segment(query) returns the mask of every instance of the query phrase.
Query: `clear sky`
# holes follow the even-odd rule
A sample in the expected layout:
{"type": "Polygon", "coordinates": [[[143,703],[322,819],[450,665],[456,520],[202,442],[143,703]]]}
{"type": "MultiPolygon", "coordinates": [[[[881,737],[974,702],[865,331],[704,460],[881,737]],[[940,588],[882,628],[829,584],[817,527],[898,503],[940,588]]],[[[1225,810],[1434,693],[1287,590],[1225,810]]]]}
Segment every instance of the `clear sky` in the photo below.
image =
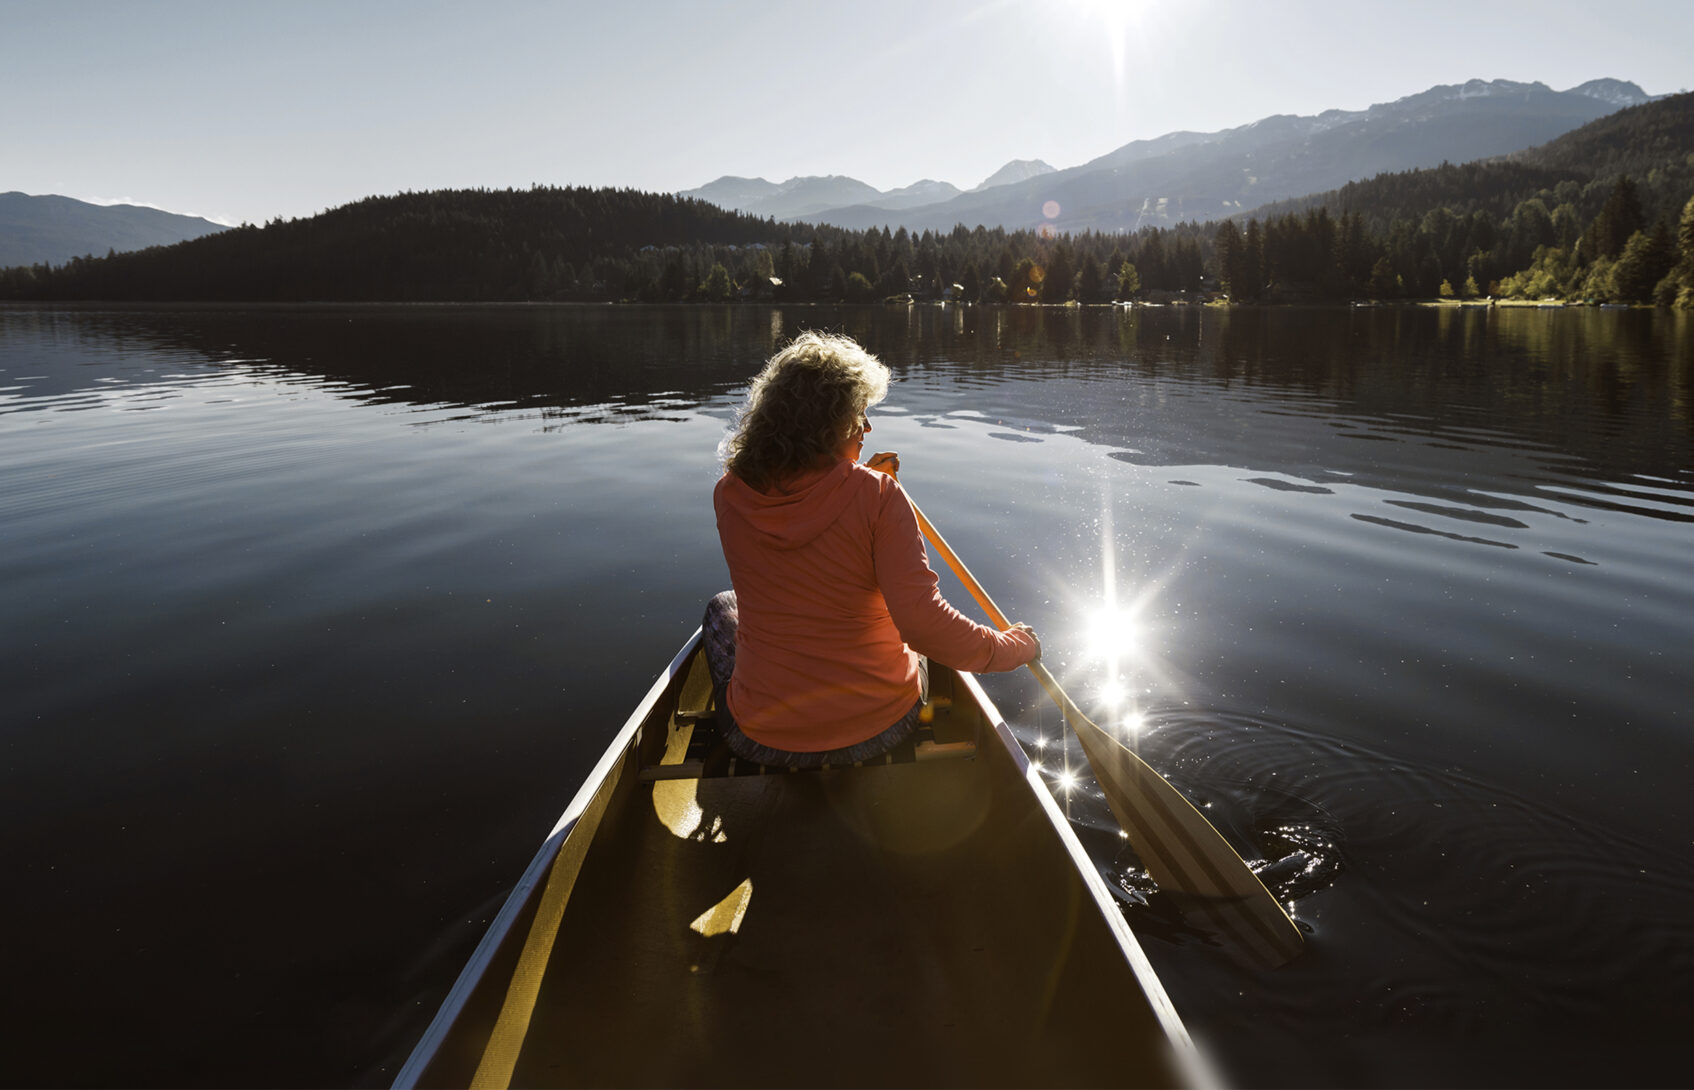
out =
{"type": "Polygon", "coordinates": [[[0,189],[137,203],[234,223],[304,216],[374,194],[453,187],[612,186],[675,192],[730,174],[780,181],[800,174],[848,174],[885,190],[928,177],[971,188],[1012,158],[1040,158],[1059,168],[1077,165],[1131,141],[1179,130],[1216,131],[1274,114],[1360,108],[1469,78],[1539,81],[1561,90],[1601,76],[1633,81],[1652,95],[1694,88],[1694,0],[1517,3],[1504,0],[873,0],[812,3],[805,0],[552,0],[209,0],[0,0],[0,189]]]}

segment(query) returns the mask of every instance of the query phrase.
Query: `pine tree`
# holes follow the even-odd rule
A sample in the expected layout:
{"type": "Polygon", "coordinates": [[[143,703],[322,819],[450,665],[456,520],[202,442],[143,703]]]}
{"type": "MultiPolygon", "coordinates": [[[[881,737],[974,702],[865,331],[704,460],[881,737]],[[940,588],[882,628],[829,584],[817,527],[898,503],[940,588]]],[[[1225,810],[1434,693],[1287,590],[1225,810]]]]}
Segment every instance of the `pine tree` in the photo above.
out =
{"type": "Polygon", "coordinates": [[[1086,303],[1098,303],[1104,301],[1104,277],[1099,262],[1091,251],[1084,257],[1081,268],[1077,276],[1077,296],[1080,301],[1086,303]]]}
{"type": "Polygon", "coordinates": [[[963,299],[974,302],[981,300],[983,287],[978,265],[974,262],[968,262],[965,267],[961,284],[963,299]]]}
{"type": "Polygon", "coordinates": [[[1372,269],[1368,287],[1371,299],[1381,300],[1392,298],[1398,294],[1398,283],[1392,262],[1385,256],[1377,260],[1372,269]]]}
{"type": "Polygon", "coordinates": [[[1242,297],[1248,301],[1254,301],[1262,296],[1266,278],[1265,247],[1263,235],[1257,218],[1249,221],[1244,240],[1241,269],[1243,288],[1242,297]]]}
{"type": "Polygon", "coordinates": [[[1368,280],[1374,257],[1371,243],[1362,216],[1354,211],[1342,214],[1337,240],[1335,261],[1341,278],[1336,290],[1342,295],[1356,294],[1368,280]]]}
{"type": "Polygon", "coordinates": [[[540,250],[532,252],[528,277],[528,296],[530,300],[544,300],[551,297],[554,289],[552,284],[551,267],[546,257],[540,250]]]}
{"type": "MultiPolygon", "coordinates": [[[[1679,260],[1665,293],[1670,296],[1669,302],[1681,309],[1694,309],[1694,196],[1683,207],[1680,219],[1677,240],[1679,260]]],[[[1665,301],[1661,295],[1660,302],[1665,301]]]]}
{"type": "Polygon", "coordinates": [[[1136,260],[1136,266],[1144,283],[1148,288],[1156,290],[1169,290],[1175,287],[1167,267],[1166,253],[1162,231],[1156,228],[1149,231],[1136,260]]]}
{"type": "Polygon", "coordinates": [[[1232,220],[1226,219],[1220,223],[1214,237],[1217,267],[1223,290],[1233,299],[1239,294],[1242,274],[1242,258],[1244,243],[1239,229],[1232,220]]]}
{"type": "Polygon", "coordinates": [[[811,247],[807,273],[810,289],[810,298],[816,300],[829,299],[833,286],[832,275],[836,264],[834,255],[829,249],[825,241],[821,238],[814,241],[811,247]]]}
{"type": "Polygon", "coordinates": [[[1069,299],[1075,276],[1075,269],[1071,262],[1068,245],[1061,244],[1054,247],[1044,272],[1040,295],[1043,302],[1050,303],[1063,303],[1069,299]]]}
{"type": "Polygon", "coordinates": [[[1631,236],[1613,267],[1612,288],[1617,299],[1624,302],[1648,302],[1652,300],[1655,287],[1671,269],[1673,262],[1669,232],[1661,225],[1653,231],[1638,231],[1631,236]]]}
{"type": "Polygon", "coordinates": [[[1171,279],[1174,289],[1185,292],[1198,292],[1204,271],[1204,262],[1198,241],[1188,234],[1177,237],[1169,263],[1171,279]]]}
{"type": "Polygon", "coordinates": [[[1592,261],[1601,258],[1614,258],[1622,253],[1630,238],[1644,227],[1646,222],[1635,185],[1626,174],[1618,179],[1600,212],[1590,226],[1583,240],[1584,259],[1592,261]]]}
{"type": "Polygon", "coordinates": [[[1694,197],[1690,197],[1682,211],[1679,224],[1678,239],[1680,258],[1680,267],[1685,287],[1694,288],[1694,197]]]}

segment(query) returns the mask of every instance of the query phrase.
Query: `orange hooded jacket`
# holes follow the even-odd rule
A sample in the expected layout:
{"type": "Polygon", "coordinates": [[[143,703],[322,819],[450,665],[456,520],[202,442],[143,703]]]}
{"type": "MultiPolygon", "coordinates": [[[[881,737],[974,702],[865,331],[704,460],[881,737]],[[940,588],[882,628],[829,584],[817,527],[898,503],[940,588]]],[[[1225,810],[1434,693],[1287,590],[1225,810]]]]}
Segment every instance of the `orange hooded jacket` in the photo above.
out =
{"type": "Polygon", "coordinates": [[[908,712],[919,698],[918,654],[972,673],[1012,670],[1035,658],[1035,640],[1017,631],[1000,632],[965,618],[940,596],[910,501],[895,479],[843,458],[828,467],[800,476],[785,491],[761,494],[727,473],[713,491],[719,534],[739,606],[736,660],[726,699],[741,731],[758,743],[787,751],[814,752],[851,746],[884,731],[908,712]]]}

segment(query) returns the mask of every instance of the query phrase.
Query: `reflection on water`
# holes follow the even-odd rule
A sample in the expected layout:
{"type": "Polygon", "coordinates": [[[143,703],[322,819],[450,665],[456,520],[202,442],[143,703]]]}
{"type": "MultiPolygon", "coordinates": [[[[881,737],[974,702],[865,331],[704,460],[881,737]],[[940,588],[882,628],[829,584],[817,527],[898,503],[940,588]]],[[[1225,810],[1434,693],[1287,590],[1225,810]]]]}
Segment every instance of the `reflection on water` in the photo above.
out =
{"type": "Polygon", "coordinates": [[[614,422],[651,413],[682,412],[745,381],[748,349],[769,354],[779,333],[763,312],[726,308],[479,308],[423,307],[344,307],[204,308],[189,322],[169,310],[9,312],[0,328],[1,341],[74,366],[29,368],[43,373],[8,376],[8,409],[51,408],[110,385],[151,388],[205,380],[209,367],[296,380],[364,403],[463,408],[484,415],[526,409],[554,410],[567,422],[614,422]]]}
{"type": "Polygon", "coordinates": [[[156,389],[199,377],[206,367],[276,370],[360,400],[480,410],[617,406],[613,419],[655,406],[678,413],[735,388],[773,347],[802,328],[833,328],[855,336],[896,366],[901,380],[962,390],[1005,391],[1007,378],[1037,378],[1063,399],[1031,400],[1027,386],[1015,385],[1016,398],[973,399],[970,412],[1020,426],[995,437],[1027,441],[1044,433],[1077,433],[1143,464],[1187,464],[1194,432],[1162,428],[1166,399],[1203,390],[1222,415],[1253,404],[1260,427],[1234,438],[1262,464],[1337,469],[1337,463],[1395,463],[1380,451],[1344,451],[1345,444],[1366,440],[1477,454],[1489,447],[1542,448],[1560,469],[1597,471],[1608,479],[1662,473],[1666,450],[1686,450],[1694,435],[1689,318],[1684,314],[1467,308],[1428,310],[1005,309],[941,308],[488,308],[421,306],[199,310],[188,323],[165,311],[11,311],[0,330],[3,341],[111,367],[106,373],[41,367],[42,374],[7,376],[8,409],[121,384],[156,389]],[[1290,416],[1306,457],[1287,457],[1289,436],[1263,433],[1276,415],[1290,416]],[[1113,397],[1089,398],[1097,385],[1128,381],[1113,397]],[[1276,390],[1276,406],[1252,403],[1253,390],[1276,390]]]}
{"type": "MultiPolygon", "coordinates": [[[[1236,839],[1313,938],[1300,962],[1261,979],[1216,956],[1145,880],[1083,777],[1064,798],[1191,1027],[1234,1082],[1307,1085],[1681,1081],[1671,1025],[1687,1019],[1693,900],[1686,649],[1693,634],[1694,336],[1684,315],[1588,311],[562,307],[281,307],[0,311],[0,687],[8,696],[0,818],[33,832],[4,848],[14,928],[40,941],[10,949],[4,1018],[32,1048],[7,1058],[16,1082],[385,1084],[511,883],[614,729],[725,581],[709,505],[714,450],[750,374],[778,343],[805,327],[853,334],[890,362],[898,380],[876,423],[914,495],[1009,613],[1042,631],[1049,667],[1236,839]],[[99,1016],[111,1047],[62,1061],[99,1016]]],[[[1057,717],[1023,676],[985,679],[1055,782],[1086,767],[1057,717]]]]}

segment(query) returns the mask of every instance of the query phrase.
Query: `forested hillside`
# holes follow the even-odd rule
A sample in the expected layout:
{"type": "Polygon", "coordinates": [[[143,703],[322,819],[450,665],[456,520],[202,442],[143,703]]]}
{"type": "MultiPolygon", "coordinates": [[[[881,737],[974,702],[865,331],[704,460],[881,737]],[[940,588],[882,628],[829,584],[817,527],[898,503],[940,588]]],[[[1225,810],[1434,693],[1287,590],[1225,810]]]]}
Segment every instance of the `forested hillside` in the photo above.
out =
{"type": "Polygon", "coordinates": [[[1199,300],[1224,292],[1236,303],[1494,296],[1694,305],[1694,93],[1621,111],[1534,150],[1503,159],[1387,175],[1230,221],[1119,233],[1056,234],[959,225],[949,231],[851,230],[757,219],[690,199],[625,190],[559,189],[442,191],[375,197],[307,219],[248,226],[176,245],[102,258],[0,270],[0,298],[18,300],[483,301],[867,301],[906,296],[993,303],[1087,303],[1136,298],[1199,300]]]}
{"type": "Polygon", "coordinates": [[[1280,290],[1358,280],[1357,249],[1332,250],[1333,262],[1309,260],[1312,249],[1337,228],[1325,225],[1326,216],[1358,221],[1358,230],[1380,248],[1366,273],[1366,292],[1376,297],[1433,297],[1446,285],[1452,293],[1530,298],[1554,297],[1599,302],[1669,302],[1694,282],[1694,272],[1677,266],[1687,252],[1687,205],[1694,193],[1694,94],[1681,94],[1618,112],[1541,146],[1500,159],[1384,175],[1336,190],[1255,210],[1248,223],[1302,238],[1307,261],[1291,260],[1286,238],[1265,258],[1270,268],[1253,271],[1237,259],[1238,276],[1223,275],[1243,298],[1274,296],[1280,290]]]}
{"type": "Polygon", "coordinates": [[[694,201],[627,190],[536,187],[530,190],[438,191],[369,198],[313,217],[238,228],[186,243],[96,259],[77,259],[56,268],[37,266],[0,272],[0,297],[61,299],[451,301],[547,299],[570,296],[616,298],[624,285],[602,281],[644,247],[687,245],[707,248],[787,239],[792,229],[694,201]]]}

